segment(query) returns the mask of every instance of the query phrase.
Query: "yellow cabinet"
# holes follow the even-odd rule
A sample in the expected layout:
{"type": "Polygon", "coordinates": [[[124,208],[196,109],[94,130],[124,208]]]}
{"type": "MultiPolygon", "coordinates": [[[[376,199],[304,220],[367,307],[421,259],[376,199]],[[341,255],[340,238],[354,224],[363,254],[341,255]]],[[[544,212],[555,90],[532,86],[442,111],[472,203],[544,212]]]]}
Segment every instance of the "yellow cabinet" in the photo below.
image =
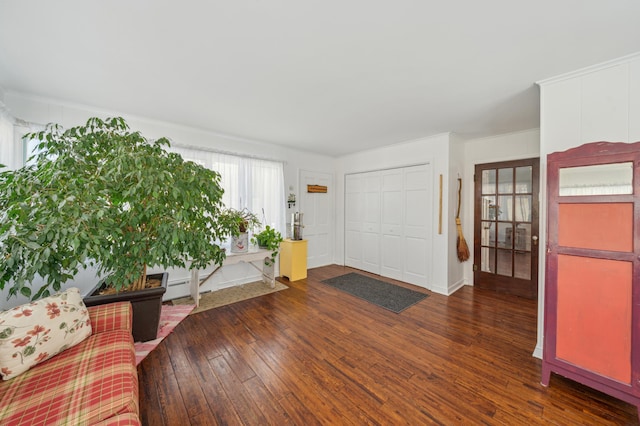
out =
{"type": "Polygon", "coordinates": [[[307,278],[307,240],[297,240],[285,239],[280,246],[280,274],[290,280],[288,281],[295,281],[307,278]]]}

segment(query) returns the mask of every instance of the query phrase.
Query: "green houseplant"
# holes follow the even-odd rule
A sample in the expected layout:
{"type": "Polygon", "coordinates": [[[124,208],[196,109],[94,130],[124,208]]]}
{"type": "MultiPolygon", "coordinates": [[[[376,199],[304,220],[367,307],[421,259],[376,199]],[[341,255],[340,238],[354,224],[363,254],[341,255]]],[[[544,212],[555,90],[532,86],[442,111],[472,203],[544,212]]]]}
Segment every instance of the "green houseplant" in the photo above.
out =
{"type": "Polygon", "coordinates": [[[246,208],[240,210],[231,208],[225,208],[220,215],[220,221],[229,227],[231,235],[231,252],[236,253],[248,252],[248,232],[260,225],[260,221],[256,215],[246,208]]]}
{"type": "Polygon", "coordinates": [[[219,174],[164,149],[170,143],[165,137],[151,142],[138,133],[131,130],[123,118],[90,118],[86,124],[65,130],[57,125],[48,125],[45,130],[26,136],[37,141],[38,154],[24,168],[0,172],[0,290],[10,284],[8,297],[20,294],[35,299],[49,295],[52,289],[56,291],[82,268],[96,267],[98,276],[107,276],[106,283],[118,292],[143,287],[147,266],[203,268],[212,263],[222,264],[226,252],[215,242],[225,239],[234,230],[228,221],[218,219],[223,209],[219,174]],[[45,280],[35,292],[30,288],[37,276],[45,280]]]}
{"type": "Polygon", "coordinates": [[[255,234],[252,240],[256,244],[260,247],[271,251],[271,257],[265,258],[265,265],[270,266],[274,265],[276,259],[279,252],[280,244],[283,240],[281,233],[267,225],[265,229],[259,233],[255,234]]]}

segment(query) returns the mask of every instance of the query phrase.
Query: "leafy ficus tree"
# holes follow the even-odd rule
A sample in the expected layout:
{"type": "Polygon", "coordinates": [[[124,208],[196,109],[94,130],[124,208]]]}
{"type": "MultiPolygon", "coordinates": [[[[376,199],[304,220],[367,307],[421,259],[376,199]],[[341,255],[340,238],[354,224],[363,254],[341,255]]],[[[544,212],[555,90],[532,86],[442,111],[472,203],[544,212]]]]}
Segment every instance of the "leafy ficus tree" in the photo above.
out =
{"type": "Polygon", "coordinates": [[[19,294],[35,299],[48,296],[51,289],[58,291],[63,283],[76,275],[80,268],[96,267],[98,276],[107,276],[107,283],[119,291],[142,285],[137,279],[144,277],[147,266],[203,268],[212,263],[221,264],[226,254],[217,243],[229,236],[233,225],[221,215],[223,190],[220,185],[220,175],[163,148],[170,142],[165,138],[150,142],[138,132],[132,132],[123,118],[91,119],[84,125],[65,130],[57,125],[48,125],[46,130],[25,136],[37,140],[38,152],[28,165],[14,171],[0,172],[0,290],[9,285],[9,297],[19,294]],[[31,284],[40,276],[45,284],[33,292],[31,284]]]}

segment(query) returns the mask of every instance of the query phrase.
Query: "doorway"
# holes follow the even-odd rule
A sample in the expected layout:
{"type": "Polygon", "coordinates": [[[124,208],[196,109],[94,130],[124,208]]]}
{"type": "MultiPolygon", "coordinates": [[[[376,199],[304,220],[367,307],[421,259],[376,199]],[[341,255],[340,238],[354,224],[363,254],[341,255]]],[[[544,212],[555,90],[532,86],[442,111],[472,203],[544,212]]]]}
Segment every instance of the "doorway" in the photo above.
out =
{"type": "Polygon", "coordinates": [[[303,238],[308,241],[308,248],[307,267],[312,268],[331,264],[333,260],[333,198],[332,191],[334,191],[332,174],[305,170],[299,170],[300,196],[299,211],[304,214],[303,219],[303,238]],[[308,185],[319,185],[328,187],[327,193],[312,193],[307,190],[308,185]]]}
{"type": "Polygon", "coordinates": [[[502,293],[511,294],[531,299],[537,298],[538,278],[538,236],[539,158],[476,165],[474,179],[475,183],[474,196],[474,286],[502,293]]]}

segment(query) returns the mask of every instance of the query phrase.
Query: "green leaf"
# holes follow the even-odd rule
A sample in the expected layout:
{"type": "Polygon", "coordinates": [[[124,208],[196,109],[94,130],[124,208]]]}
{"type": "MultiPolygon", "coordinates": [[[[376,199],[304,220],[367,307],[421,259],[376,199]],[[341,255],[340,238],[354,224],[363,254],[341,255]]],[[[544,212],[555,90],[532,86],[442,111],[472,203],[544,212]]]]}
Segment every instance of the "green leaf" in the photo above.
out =
{"type": "Polygon", "coordinates": [[[24,244],[29,248],[35,250],[41,249],[40,248],[41,246],[37,243],[33,241],[28,241],[24,244]]]}

